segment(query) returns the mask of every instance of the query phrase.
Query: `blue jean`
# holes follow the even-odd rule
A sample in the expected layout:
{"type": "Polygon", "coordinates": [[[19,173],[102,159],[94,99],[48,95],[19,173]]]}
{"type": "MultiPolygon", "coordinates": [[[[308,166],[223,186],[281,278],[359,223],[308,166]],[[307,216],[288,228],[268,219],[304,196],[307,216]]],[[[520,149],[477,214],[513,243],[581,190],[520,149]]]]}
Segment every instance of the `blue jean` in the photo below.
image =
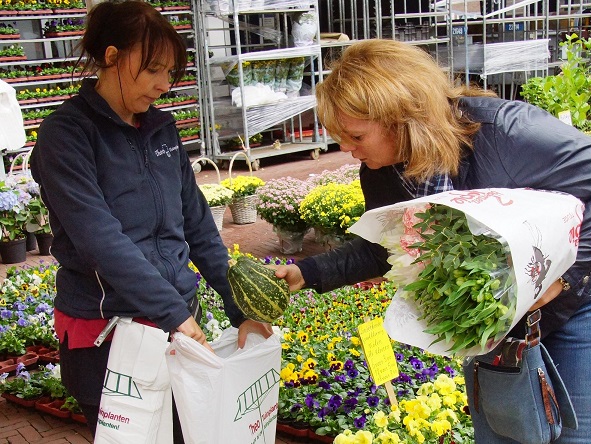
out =
{"type": "MultiPolygon", "coordinates": [[[[578,420],[578,430],[563,427],[560,438],[554,442],[561,444],[589,444],[591,440],[591,391],[589,387],[591,379],[591,303],[587,303],[581,307],[562,328],[551,333],[542,341],[552,358],[565,384],[571,398],[578,420]]],[[[475,411],[473,401],[473,379],[472,364],[464,368],[465,377],[471,413],[475,431],[475,443],[480,444],[518,444],[513,440],[499,435],[491,430],[482,414],[475,411]]],[[[516,406],[507,405],[507,408],[519,409],[524,406],[514,405],[516,406]]]]}

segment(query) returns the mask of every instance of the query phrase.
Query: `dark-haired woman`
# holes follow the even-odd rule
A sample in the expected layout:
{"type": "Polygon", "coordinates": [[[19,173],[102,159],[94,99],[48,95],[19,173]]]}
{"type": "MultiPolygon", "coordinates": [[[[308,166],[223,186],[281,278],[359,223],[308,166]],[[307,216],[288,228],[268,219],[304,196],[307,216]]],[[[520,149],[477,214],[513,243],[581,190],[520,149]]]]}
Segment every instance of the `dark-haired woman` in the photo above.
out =
{"type": "Polygon", "coordinates": [[[168,332],[179,331],[207,346],[206,339],[190,310],[195,306],[195,274],[187,267],[190,259],[205,278],[222,297],[231,323],[240,330],[239,341],[243,346],[247,332],[257,332],[267,337],[272,333],[269,325],[246,320],[233,302],[226,276],[228,256],[205,199],[197,186],[188,156],[182,145],[172,115],[150,106],[183,75],[187,51],[182,40],[167,20],[148,4],[136,1],[121,3],[100,3],[88,14],[86,31],[81,43],[84,72],[96,73],[97,79],[85,78],[77,96],[66,101],[42,123],[31,160],[34,179],[40,184],[42,196],[48,207],[54,239],[51,252],[60,265],[56,280],[55,329],[59,337],[62,379],[68,390],[79,402],[92,432],[96,429],[98,410],[110,343],[95,347],[93,342],[112,316],[140,318],[168,332]]]}

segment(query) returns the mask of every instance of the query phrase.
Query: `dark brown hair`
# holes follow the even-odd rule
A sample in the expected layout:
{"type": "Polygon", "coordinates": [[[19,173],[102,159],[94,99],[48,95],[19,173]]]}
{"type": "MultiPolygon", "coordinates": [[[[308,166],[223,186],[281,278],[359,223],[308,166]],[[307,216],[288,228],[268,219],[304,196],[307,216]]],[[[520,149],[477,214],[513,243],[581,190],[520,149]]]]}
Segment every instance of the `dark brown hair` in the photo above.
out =
{"type": "Polygon", "coordinates": [[[95,74],[97,70],[109,66],[105,59],[106,47],[113,46],[121,52],[128,52],[137,44],[141,44],[142,56],[140,71],[144,70],[155,60],[161,57],[164,53],[172,51],[174,55],[174,64],[173,83],[177,83],[184,75],[187,59],[185,43],[170,23],[161,14],[148,4],[140,1],[131,0],[118,3],[106,2],[96,5],[89,13],[86,20],[86,31],[79,45],[82,51],[76,66],[83,64],[82,72],[95,74]]]}

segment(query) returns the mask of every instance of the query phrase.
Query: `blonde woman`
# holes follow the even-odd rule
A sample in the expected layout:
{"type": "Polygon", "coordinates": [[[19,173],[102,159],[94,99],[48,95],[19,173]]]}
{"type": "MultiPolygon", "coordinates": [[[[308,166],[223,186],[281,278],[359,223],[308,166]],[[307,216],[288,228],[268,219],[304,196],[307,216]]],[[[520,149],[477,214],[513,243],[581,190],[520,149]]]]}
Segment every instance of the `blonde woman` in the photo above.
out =
{"type": "MultiPolygon", "coordinates": [[[[431,56],[418,47],[394,41],[375,39],[352,44],[331,67],[332,71],[317,88],[318,110],[321,121],[343,150],[361,161],[360,178],[368,209],[453,189],[474,189],[492,187],[515,188],[527,187],[565,192],[580,198],[586,206],[576,263],[540,297],[532,309],[542,307],[542,327],[543,341],[557,366],[571,396],[579,421],[578,430],[564,428],[559,443],[585,443],[591,435],[591,393],[585,388],[589,385],[588,364],[591,360],[591,295],[589,285],[591,266],[591,138],[540,109],[520,101],[505,101],[486,91],[455,86],[431,56]]],[[[356,239],[337,250],[302,260],[293,265],[277,267],[276,275],[287,280],[292,290],[310,287],[322,292],[385,274],[390,269],[385,248],[361,239],[356,239]]],[[[515,442],[493,432],[484,418],[473,411],[476,441],[485,444],[515,442]]],[[[520,323],[511,334],[523,336],[524,328],[520,323]]],[[[466,369],[466,380],[472,371],[466,369]]]]}

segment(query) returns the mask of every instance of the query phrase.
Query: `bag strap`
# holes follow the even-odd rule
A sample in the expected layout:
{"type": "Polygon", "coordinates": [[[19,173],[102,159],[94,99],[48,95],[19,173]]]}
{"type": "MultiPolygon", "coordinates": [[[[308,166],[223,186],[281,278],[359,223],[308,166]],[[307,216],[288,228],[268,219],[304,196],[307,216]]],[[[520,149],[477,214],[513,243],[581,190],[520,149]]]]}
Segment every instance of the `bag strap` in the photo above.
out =
{"type": "Polygon", "coordinates": [[[525,325],[526,333],[525,338],[526,348],[532,348],[540,343],[541,333],[539,323],[541,319],[541,313],[540,308],[528,314],[526,320],[525,325]]]}

